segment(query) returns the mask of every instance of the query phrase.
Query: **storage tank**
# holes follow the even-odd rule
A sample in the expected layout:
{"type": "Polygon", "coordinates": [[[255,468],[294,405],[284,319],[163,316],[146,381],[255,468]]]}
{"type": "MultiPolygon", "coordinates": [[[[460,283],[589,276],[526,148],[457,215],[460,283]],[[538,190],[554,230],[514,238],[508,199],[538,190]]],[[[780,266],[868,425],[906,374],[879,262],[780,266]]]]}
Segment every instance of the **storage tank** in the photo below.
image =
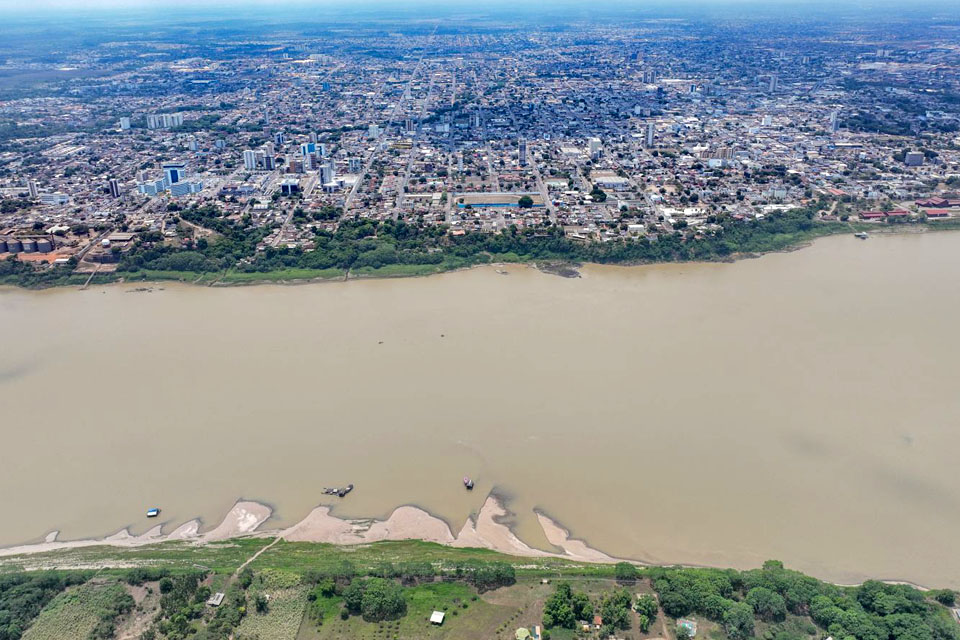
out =
{"type": "Polygon", "coordinates": [[[0,238],[0,253],[6,253],[7,251],[7,245],[6,238],[0,238]]]}
{"type": "Polygon", "coordinates": [[[35,240],[30,238],[22,240],[22,251],[25,253],[33,253],[37,251],[37,245],[35,240]]]}
{"type": "Polygon", "coordinates": [[[8,252],[13,253],[20,253],[22,250],[22,245],[20,241],[16,239],[7,239],[7,248],[8,252]]]}
{"type": "Polygon", "coordinates": [[[53,244],[50,239],[45,238],[41,238],[36,240],[36,246],[37,252],[42,253],[47,253],[53,251],[53,244]]]}

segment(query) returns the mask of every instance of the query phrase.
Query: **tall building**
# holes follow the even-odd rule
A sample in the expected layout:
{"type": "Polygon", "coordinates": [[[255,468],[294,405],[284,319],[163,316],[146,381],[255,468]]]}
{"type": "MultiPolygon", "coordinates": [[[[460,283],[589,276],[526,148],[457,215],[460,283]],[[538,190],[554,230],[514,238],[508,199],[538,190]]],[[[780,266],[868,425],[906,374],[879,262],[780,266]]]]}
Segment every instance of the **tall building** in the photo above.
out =
{"type": "Polygon", "coordinates": [[[836,133],[839,128],[839,115],[838,111],[834,110],[830,115],[829,126],[831,133],[836,133]]]}
{"type": "Polygon", "coordinates": [[[405,122],[405,128],[406,132],[411,133],[415,132],[414,131],[414,122],[412,119],[408,118],[405,122]]]}
{"type": "Polygon", "coordinates": [[[644,145],[647,148],[653,148],[654,144],[655,126],[655,122],[647,122],[646,127],[644,145]]]}
{"type": "Polygon", "coordinates": [[[171,114],[151,114],[147,115],[147,125],[148,129],[167,129],[183,125],[184,121],[183,114],[179,113],[171,114]]]}
{"type": "Polygon", "coordinates": [[[273,140],[276,145],[280,146],[284,145],[285,141],[285,136],[282,131],[274,134],[273,140]]]}
{"type": "Polygon", "coordinates": [[[131,119],[128,117],[121,117],[119,120],[119,125],[121,130],[129,130],[131,127],[131,119]]]}
{"type": "Polygon", "coordinates": [[[166,162],[162,165],[164,176],[164,182],[168,189],[173,185],[181,181],[185,176],[185,163],[181,162],[166,162]]]}
{"type": "Polygon", "coordinates": [[[327,163],[323,164],[320,169],[321,175],[321,183],[325,185],[334,182],[336,178],[336,171],[334,159],[330,159],[327,163]]]}
{"type": "Polygon", "coordinates": [[[368,130],[368,139],[374,140],[378,138],[380,134],[380,127],[376,124],[370,124],[368,130]]]}
{"type": "Polygon", "coordinates": [[[361,158],[357,157],[352,157],[348,159],[349,171],[352,174],[359,174],[363,169],[363,162],[361,158]]]}
{"type": "Polygon", "coordinates": [[[518,143],[519,161],[520,166],[526,166],[527,162],[527,143],[524,138],[520,138],[518,143]]]}
{"type": "Polygon", "coordinates": [[[778,74],[772,74],[770,78],[769,85],[769,92],[776,92],[778,89],[778,74]]]}
{"type": "Polygon", "coordinates": [[[120,198],[120,188],[118,180],[112,177],[109,181],[109,190],[111,197],[116,198],[120,198]]]}
{"type": "Polygon", "coordinates": [[[592,159],[596,159],[600,156],[602,148],[602,144],[600,139],[595,137],[591,137],[588,141],[588,151],[589,155],[592,159]]]}
{"type": "Polygon", "coordinates": [[[244,168],[247,170],[256,170],[258,165],[257,158],[257,154],[253,149],[248,149],[243,152],[243,158],[244,168]]]}
{"type": "Polygon", "coordinates": [[[39,192],[37,183],[33,180],[28,180],[28,190],[30,198],[35,198],[39,197],[39,192]]]}

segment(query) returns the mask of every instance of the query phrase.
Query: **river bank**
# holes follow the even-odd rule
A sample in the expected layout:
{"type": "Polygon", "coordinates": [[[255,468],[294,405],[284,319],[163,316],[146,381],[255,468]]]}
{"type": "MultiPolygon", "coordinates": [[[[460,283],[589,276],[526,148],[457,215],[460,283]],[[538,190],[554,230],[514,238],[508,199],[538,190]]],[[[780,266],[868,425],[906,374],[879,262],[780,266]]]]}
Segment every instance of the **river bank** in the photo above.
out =
{"type": "Polygon", "coordinates": [[[579,562],[612,563],[617,559],[590,547],[583,541],[571,538],[567,530],[543,513],[536,514],[545,536],[560,551],[548,551],[535,548],[521,541],[501,519],[509,514],[501,500],[490,494],[477,514],[469,518],[455,535],[446,522],[418,507],[408,505],[397,507],[386,520],[342,518],[332,515],[330,506],[317,506],[300,522],[283,529],[263,528],[274,512],[269,505],[240,499],[217,526],[203,532],[201,519],[193,519],[164,532],[170,523],[160,523],[140,535],[135,535],[127,528],[101,539],[59,540],[59,532],[53,531],[46,536],[43,542],[0,548],[0,558],[100,546],[132,548],[172,541],[186,541],[201,544],[224,541],[245,536],[278,537],[286,541],[354,545],[386,541],[417,540],[460,548],[481,548],[516,556],[536,558],[564,558],[579,562]]]}
{"type": "Polygon", "coordinates": [[[808,231],[798,233],[774,242],[774,248],[763,251],[748,250],[687,260],[654,260],[620,259],[598,262],[576,258],[566,259],[559,255],[544,258],[513,255],[481,254],[468,261],[444,262],[437,264],[390,264],[379,267],[339,268],[315,269],[296,267],[258,271],[238,271],[233,268],[216,272],[176,271],[156,269],[89,274],[66,271],[56,277],[38,278],[26,272],[12,275],[0,275],[0,285],[37,289],[65,286],[94,286],[119,283],[152,283],[177,282],[210,287],[246,286],[268,284],[291,285],[358,280],[421,277],[459,271],[482,266],[496,266],[512,264],[527,264],[556,275],[575,278],[577,267],[584,264],[615,266],[646,266],[660,264],[682,264],[728,262],[754,258],[769,254],[802,249],[818,238],[865,230],[874,234],[935,232],[960,229],[960,220],[944,220],[910,225],[842,224],[818,225],[808,231]]]}

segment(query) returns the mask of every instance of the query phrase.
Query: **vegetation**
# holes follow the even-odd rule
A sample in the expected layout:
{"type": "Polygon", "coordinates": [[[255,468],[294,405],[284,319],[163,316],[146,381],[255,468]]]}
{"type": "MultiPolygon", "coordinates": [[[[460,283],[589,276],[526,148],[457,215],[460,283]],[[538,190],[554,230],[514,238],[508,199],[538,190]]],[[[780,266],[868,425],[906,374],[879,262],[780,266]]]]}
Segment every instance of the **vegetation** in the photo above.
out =
{"type": "Polygon", "coordinates": [[[324,544],[277,542],[238,573],[238,568],[272,541],[260,537],[199,546],[175,542],[132,548],[94,547],[0,559],[0,570],[56,563],[104,566],[95,579],[87,571],[0,574],[0,626],[3,640],[57,637],[108,638],[133,605],[124,582],[154,592],[149,610],[136,614],[149,622],[143,640],[310,638],[411,638],[434,637],[426,619],[434,609],[449,614],[443,630],[461,638],[501,637],[519,626],[544,625],[557,639],[570,638],[580,622],[602,617],[601,636],[636,637],[635,632],[648,633],[662,610],[670,629],[677,618],[696,616],[706,637],[716,640],[809,640],[831,636],[838,640],[960,640],[960,629],[947,608],[957,597],[949,588],[924,592],[912,587],[869,581],[858,587],[840,587],[787,569],[774,560],[750,571],[585,564],[562,559],[514,558],[483,549],[457,549],[417,541],[387,542],[345,548],[324,544]],[[216,608],[204,604],[213,590],[226,592],[224,602],[216,608]],[[564,577],[554,586],[541,585],[542,577],[564,577]],[[136,569],[110,568],[137,565],[136,569]]]}
{"type": "Polygon", "coordinates": [[[135,603],[122,584],[115,581],[103,582],[94,580],[60,594],[42,610],[36,620],[23,636],[25,640],[59,640],[65,638],[86,638],[90,640],[106,640],[114,637],[116,621],[118,617],[132,610],[135,603]]]}
{"type": "MultiPolygon", "coordinates": [[[[575,262],[639,264],[665,262],[726,260],[738,254],[777,251],[822,235],[850,231],[845,223],[816,221],[814,208],[771,214],[760,220],[739,221],[723,214],[710,217],[717,226],[717,231],[687,238],[678,232],[662,233],[655,238],[622,239],[606,242],[580,242],[565,236],[562,228],[548,224],[539,228],[509,228],[498,234],[472,232],[452,237],[444,226],[424,226],[398,221],[341,220],[336,231],[317,230],[312,251],[285,247],[267,247],[258,253],[256,247],[272,229],[252,227],[249,218],[235,220],[226,217],[215,204],[178,211],[183,221],[214,232],[208,237],[179,246],[166,244],[158,233],[142,233],[131,250],[122,254],[117,273],[97,277],[96,283],[120,277],[142,279],[150,277],[235,282],[339,276],[346,273],[371,276],[420,275],[492,262],[575,262]]],[[[73,274],[71,265],[42,269],[16,259],[0,260],[0,282],[36,288],[74,283],[80,276],[73,274]]]]}

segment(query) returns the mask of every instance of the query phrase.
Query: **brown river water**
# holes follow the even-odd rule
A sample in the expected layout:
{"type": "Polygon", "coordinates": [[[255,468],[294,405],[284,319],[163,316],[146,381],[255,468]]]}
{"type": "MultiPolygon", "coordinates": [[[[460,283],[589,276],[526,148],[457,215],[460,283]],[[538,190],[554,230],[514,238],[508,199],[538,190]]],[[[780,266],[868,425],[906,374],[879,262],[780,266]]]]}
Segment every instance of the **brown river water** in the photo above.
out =
{"type": "Polygon", "coordinates": [[[872,577],[960,588],[960,436],[960,233],[824,239],[805,249],[736,263],[584,268],[581,279],[563,279],[526,267],[484,268],[426,278],[215,289],[160,283],[149,294],[124,285],[38,292],[0,290],[0,546],[35,540],[56,529],[67,539],[149,529],[144,510],[159,505],[168,528],[197,516],[215,525],[238,497],[265,502],[277,510],[268,526],[295,523],[318,504],[333,504],[339,517],[385,517],[398,505],[415,504],[445,519],[456,532],[491,490],[505,499],[515,532],[530,545],[549,548],[533,512],[540,509],[597,548],[617,556],[654,562],[749,567],[773,557],[825,579],[846,582],[872,577]],[[321,495],[323,487],[353,482],[358,488],[342,502],[321,495]],[[478,490],[463,491],[462,476],[474,476],[478,490]]]}

